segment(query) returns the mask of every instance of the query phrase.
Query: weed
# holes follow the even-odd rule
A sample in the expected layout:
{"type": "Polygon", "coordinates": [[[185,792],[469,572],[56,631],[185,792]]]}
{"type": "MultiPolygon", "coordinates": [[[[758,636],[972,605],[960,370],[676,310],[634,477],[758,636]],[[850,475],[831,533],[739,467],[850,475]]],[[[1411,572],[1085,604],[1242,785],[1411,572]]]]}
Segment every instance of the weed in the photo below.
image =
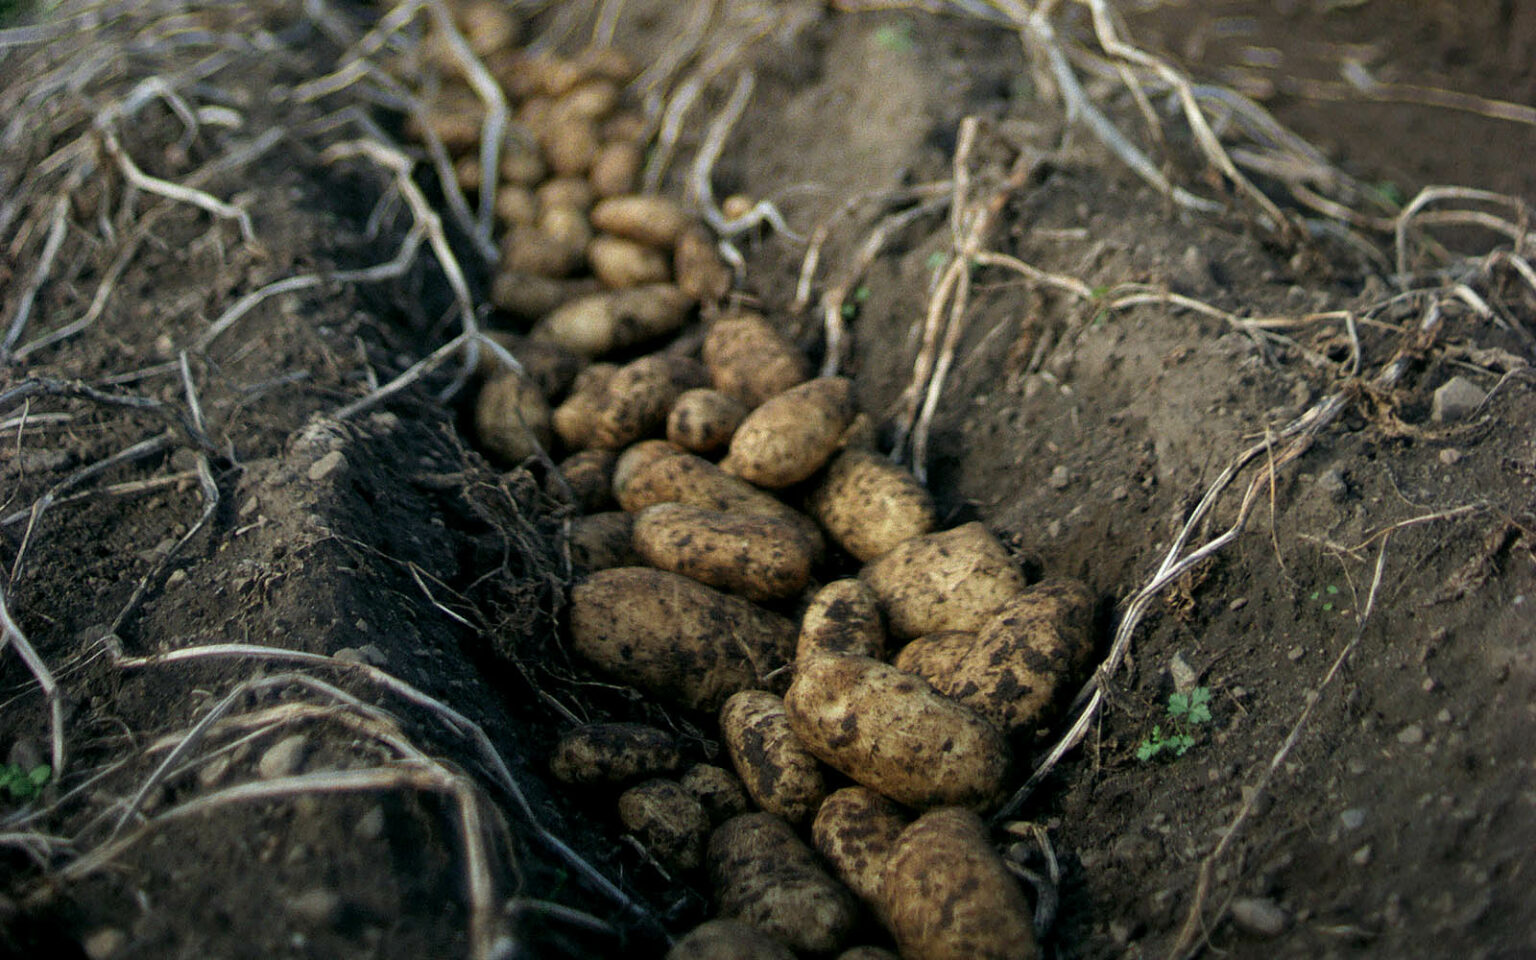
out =
{"type": "Polygon", "coordinates": [[[1170,752],[1175,756],[1183,756],[1195,743],[1193,729],[1212,720],[1209,705],[1211,694],[1208,687],[1200,686],[1187,693],[1170,693],[1166,709],[1170,728],[1165,732],[1161,724],[1154,726],[1150,735],[1139,744],[1136,755],[1139,760],[1147,761],[1165,752],[1170,752]]]}
{"type": "Polygon", "coordinates": [[[1323,599],[1325,596],[1329,598],[1335,597],[1340,593],[1337,585],[1329,584],[1322,590],[1313,590],[1309,596],[1310,601],[1317,601],[1322,600],[1321,609],[1325,612],[1332,612],[1335,608],[1336,604],[1333,599],[1323,599]]]}
{"type": "Polygon", "coordinates": [[[0,790],[8,794],[12,801],[23,802],[36,798],[51,777],[52,771],[50,766],[45,764],[37,766],[28,771],[16,764],[0,764],[0,790]]]}

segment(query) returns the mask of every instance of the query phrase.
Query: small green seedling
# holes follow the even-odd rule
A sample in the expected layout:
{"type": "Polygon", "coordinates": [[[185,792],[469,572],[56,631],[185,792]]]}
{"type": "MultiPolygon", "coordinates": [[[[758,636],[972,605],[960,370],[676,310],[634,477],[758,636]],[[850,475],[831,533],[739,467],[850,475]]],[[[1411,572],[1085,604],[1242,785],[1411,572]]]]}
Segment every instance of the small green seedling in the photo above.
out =
{"type": "Polygon", "coordinates": [[[852,303],[844,303],[841,309],[842,315],[847,319],[852,319],[857,315],[859,308],[871,296],[871,289],[866,285],[862,285],[852,292],[852,303]]]}
{"type": "Polygon", "coordinates": [[[1322,590],[1314,590],[1309,596],[1309,600],[1316,601],[1322,600],[1321,609],[1325,612],[1332,612],[1335,608],[1336,604],[1332,598],[1338,596],[1339,590],[1336,585],[1330,584],[1322,590]],[[1331,599],[1323,599],[1325,595],[1331,599]]]}
{"type": "Polygon", "coordinates": [[[29,771],[16,764],[0,764],[0,789],[7,793],[11,801],[22,802],[32,800],[38,796],[51,777],[52,771],[51,767],[45,764],[34,767],[29,771]]]}
{"type": "Polygon", "coordinates": [[[1212,720],[1209,706],[1211,695],[1209,687],[1200,686],[1187,693],[1170,693],[1166,710],[1170,722],[1168,731],[1164,731],[1161,725],[1155,725],[1150,735],[1140,743],[1135,754],[1143,762],[1148,761],[1162,753],[1169,752],[1176,756],[1183,756],[1194,744],[1193,728],[1212,720]]]}

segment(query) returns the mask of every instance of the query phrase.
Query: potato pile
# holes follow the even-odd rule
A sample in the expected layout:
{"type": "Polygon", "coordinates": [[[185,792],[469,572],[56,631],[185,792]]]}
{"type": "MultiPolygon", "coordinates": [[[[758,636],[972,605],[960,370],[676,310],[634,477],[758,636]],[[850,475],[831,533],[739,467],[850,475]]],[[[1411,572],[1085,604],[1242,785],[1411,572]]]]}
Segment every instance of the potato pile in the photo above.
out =
{"type": "Polygon", "coordinates": [[[1026,744],[1092,653],[1091,597],[1082,584],[1058,579],[1031,586],[993,535],[978,522],[941,531],[932,499],[912,475],[875,451],[847,378],[812,376],[806,356],[769,317],[725,304],[732,280],[707,230],[672,200],[634,193],[646,125],[620,93],[633,65],[609,49],[568,58],[515,51],[516,24],[500,3],[471,3],[460,10],[460,23],[517,108],[496,184],[480,182],[478,109],[464,87],[447,84],[430,126],[457,157],[465,190],[493,190],[504,235],[492,299],[509,331],[496,334],[525,368],[518,374],[488,363],[474,413],[480,443],[491,457],[511,466],[544,449],[559,458],[557,484],[575,503],[568,548],[579,573],[567,615],[571,654],[595,674],[716,722],[728,764],[695,763],[671,733],[634,723],[593,724],[566,732],[549,761],[553,776],[586,792],[609,790],[617,819],[664,871],[708,880],[719,916],[679,940],[669,957],[891,956],[884,948],[849,944],[888,935],[904,958],[1023,958],[1037,956],[1028,906],[979,817],[1001,803],[1014,770],[1014,745],[1026,744]]]}

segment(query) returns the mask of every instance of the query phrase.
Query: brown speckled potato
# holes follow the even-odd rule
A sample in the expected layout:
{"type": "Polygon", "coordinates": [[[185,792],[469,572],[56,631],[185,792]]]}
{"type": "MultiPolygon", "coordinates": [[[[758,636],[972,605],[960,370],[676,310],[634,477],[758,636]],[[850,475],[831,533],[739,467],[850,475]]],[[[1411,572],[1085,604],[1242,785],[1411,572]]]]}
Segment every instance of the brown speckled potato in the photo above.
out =
{"type": "Polygon", "coordinates": [[[706,841],[710,828],[705,812],[697,800],[673,780],[653,779],[629,789],[620,796],[618,803],[620,818],[627,829],[635,834],[648,851],[665,867],[671,870],[687,871],[695,869],[701,864],[706,841]]]}
{"type": "Polygon", "coordinates": [[[744,419],[733,435],[727,457],[721,464],[722,469],[760,487],[777,489],[805,481],[823,466],[836,450],[839,439],[853,416],[850,380],[840,377],[829,377],[805,382],[767,400],[744,419]]]}
{"type": "Polygon", "coordinates": [[[999,798],[1009,762],[1009,749],[1001,734],[988,722],[969,709],[937,693],[920,678],[870,658],[847,655],[817,655],[796,664],[796,676],[784,700],[791,728],[811,753],[858,782],[902,804],[920,808],[948,805],[986,808],[999,798]]]}
{"type": "Polygon", "coordinates": [[[713,452],[728,444],[735,431],[748,412],[744,405],[728,395],[709,388],[700,388],[685,392],[676,400],[667,422],[667,437],[674,443],[694,453],[705,454],[713,452]]]}
{"type": "Polygon", "coordinates": [[[607,386],[619,369],[615,364],[594,363],[582,371],[577,377],[564,401],[553,411],[552,422],[555,433],[568,449],[579,450],[591,447],[599,406],[607,397],[607,386]]]}
{"type": "Polygon", "coordinates": [[[872,452],[846,449],[830,463],[824,477],[808,501],[809,511],[846,551],[862,562],[875,560],[906,540],[929,533],[938,523],[932,498],[909,471],[872,452]]]}
{"type": "Polygon", "coordinates": [[[722,916],[737,918],[780,940],[798,952],[831,953],[847,938],[857,917],[857,905],[851,894],[821,868],[812,850],[802,842],[788,823],[768,813],[753,813],[734,818],[717,829],[708,842],[707,861],[722,916]]]}
{"type": "Polygon", "coordinates": [[[564,734],[557,743],[550,760],[550,772],[562,782],[579,785],[606,783],[614,784],[672,773],[681,765],[681,754],[677,740],[670,734],[652,726],[630,723],[603,723],[580,726],[564,734]]]}
{"type": "Polygon", "coordinates": [[[790,597],[804,588],[810,577],[815,546],[794,523],[772,517],[729,513],[677,503],[665,503],[647,507],[634,516],[634,549],[652,567],[684,575],[708,585],[758,601],[790,597]]]}
{"type": "Polygon", "coordinates": [[[666,954],[665,960],[795,960],[795,953],[778,940],[739,920],[724,918],[705,922],[677,941],[666,954]]]}
{"type": "Polygon", "coordinates": [[[865,787],[855,786],[841,789],[829,795],[818,811],[812,826],[813,844],[844,884],[879,914],[883,909],[881,897],[884,868],[898,837],[910,822],[893,801],[865,787]]]}
{"type": "Polygon", "coordinates": [[[685,293],[703,303],[714,303],[724,298],[731,288],[733,280],[732,271],[720,257],[713,234],[701,226],[695,225],[684,230],[679,236],[674,250],[673,269],[677,284],[685,293]]]}
{"type": "Polygon", "coordinates": [[[927,812],[902,833],[886,865],[882,897],[888,922],[904,960],[1034,960],[1038,955],[1028,905],[1020,888],[990,844],[982,820],[969,810],[950,807],[927,812]]]}
{"type": "Polygon", "coordinates": [[[619,290],[590,295],[569,302],[550,313],[534,329],[534,338],[549,340],[585,356],[596,357],[674,333],[686,319],[692,300],[671,284],[652,283],[619,290]]]}
{"type": "Polygon", "coordinates": [[[733,764],[748,792],[759,807],[792,823],[798,823],[816,812],[826,795],[826,786],[818,761],[799,742],[790,729],[781,698],[765,691],[751,690],[738,693],[725,702],[720,714],[721,732],[733,764]]]}
{"type": "Polygon", "coordinates": [[[746,313],[720,319],[711,327],[703,345],[703,360],[708,368],[715,388],[737,399],[751,410],[769,398],[805,381],[809,375],[806,359],[797,346],[759,315],[746,313]]]}
{"type": "Polygon", "coordinates": [[[743,785],[733,773],[721,767],[708,764],[695,764],[686,771],[680,779],[680,784],[701,803],[712,824],[716,825],[750,810],[750,805],[743,785]]]}
{"type": "Polygon", "coordinates": [[[636,194],[606,198],[594,207],[591,214],[592,223],[598,230],[656,248],[672,249],[679,234],[690,223],[690,218],[674,201],[660,196],[636,194]]]}
{"type": "Polygon", "coordinates": [[[943,631],[979,631],[1004,605],[1026,589],[1028,582],[993,535],[980,523],[972,522],[948,531],[905,541],[860,571],[860,576],[879,598],[892,636],[910,638],[943,631]]]}
{"type": "Polygon", "coordinates": [[[816,592],[802,616],[796,658],[803,659],[817,653],[858,655],[884,660],[885,629],[875,596],[862,581],[850,578],[829,583],[816,592]]]}
{"type": "Polygon", "coordinates": [[[475,419],[478,436],[486,449],[504,463],[515,464],[550,446],[553,439],[551,410],[537,386],[522,375],[508,372],[491,380],[482,387],[476,404],[475,419]]]}
{"type": "Polygon", "coordinates": [[[1040,582],[1009,602],[978,634],[943,634],[919,638],[906,646],[894,663],[898,668],[921,676],[941,693],[967,705],[1007,733],[1033,729],[1046,719],[1057,693],[1085,667],[1092,652],[1092,597],[1085,586],[1071,579],[1040,582]]]}
{"type": "Polygon", "coordinates": [[[661,428],[676,396],[683,390],[694,386],[704,374],[701,366],[695,360],[652,353],[611,372],[596,365],[584,372],[571,394],[553,415],[554,429],[568,446],[578,449],[590,448],[619,449],[661,428]]]}
{"type": "Polygon", "coordinates": [[[607,509],[613,504],[612,489],[612,480],[618,455],[612,451],[602,450],[584,450],[571,455],[559,464],[560,474],[569,488],[576,506],[584,513],[594,513],[607,509]]]}
{"type": "Polygon", "coordinates": [[[573,518],[570,522],[569,544],[572,565],[588,572],[619,567],[639,566],[642,562],[633,545],[633,516],[623,511],[606,511],[573,518]]]}
{"type": "Polygon", "coordinates": [[[620,568],[597,572],[572,590],[569,616],[572,650],[591,666],[610,677],[687,708],[714,711],[737,691],[763,686],[767,675],[785,665],[792,654],[795,630],[790,621],[745,601],[675,574],[644,568],[620,568]]]}
{"type": "Polygon", "coordinates": [[[638,442],[625,449],[618,457],[611,480],[615,499],[618,499],[618,491],[624,489],[639,471],[656,460],[686,452],[669,441],[655,439],[638,442]]]}

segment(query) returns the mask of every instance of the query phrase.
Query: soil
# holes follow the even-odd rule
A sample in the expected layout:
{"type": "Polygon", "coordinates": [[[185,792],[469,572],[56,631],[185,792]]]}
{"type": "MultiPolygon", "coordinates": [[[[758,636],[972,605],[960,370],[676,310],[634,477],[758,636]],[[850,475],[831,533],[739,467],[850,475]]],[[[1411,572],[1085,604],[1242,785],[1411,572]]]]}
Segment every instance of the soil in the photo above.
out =
{"type": "MultiPolygon", "coordinates": [[[[256,159],[202,178],[201,188],[250,210],[257,246],[228,221],[97,176],[75,193],[59,257],[18,346],[81,316],[135,221],[151,225],[94,326],[12,360],[5,370],[5,605],[62,690],[66,767],[30,802],[0,796],[0,954],[108,957],[463,956],[474,934],[466,850],[480,839],[509,906],[498,919],[530,956],[613,956],[622,945],[547,906],[571,906],[622,928],[626,951],[648,957],[709,913],[702,879],[666,876],[620,836],[611,798],[556,785],[543,766],[550,743],[575,718],[649,719],[684,733],[695,761],[717,757],[706,718],[674,715],[582,676],[564,656],[558,621],[570,572],[559,542],[564,508],[537,466],[501,470],[471,449],[457,402],[437,400],[451,369],[342,422],[333,413],[442,344],[451,294],[427,258],[385,283],[333,284],[264,301],[203,350],[193,343],[238,298],[280,277],[387,262],[411,224],[379,167],[325,158],[344,99],[280,95],[331,70],[374,12],[337,7],[332,22],[306,20],[298,3],[215,8],[194,19],[214,35],[253,38],[190,94],[210,108],[194,132],[160,99],[122,125],[123,148],[151,176],[181,181],[272,128],[286,133],[256,159]],[[434,790],[397,783],[239,799],[223,791],[280,777],[404,769],[404,744],[433,760],[434,790]],[[640,919],[574,869],[549,836],[569,845],[649,913],[640,919]],[[227,716],[161,770],[177,743],[231,693],[227,716]],[[465,804],[501,811],[508,828],[465,833],[465,804]],[[166,656],[208,644],[250,644],[214,659],[166,656]],[[156,437],[149,451],[82,476],[105,458],[156,437]],[[369,668],[389,673],[425,696],[404,697],[369,668]],[[320,667],[282,651],[335,658],[320,667]],[[200,796],[225,802],[182,814],[200,796]]],[[[947,524],[979,518],[1002,537],[1031,577],[1080,577],[1101,600],[1101,647],[1234,455],[1341,389],[1352,402],[1264,491],[1242,535],[1155,599],[1085,741],[1054,768],[1018,816],[1047,828],[1061,871],[1052,957],[1165,957],[1177,941],[1207,862],[1205,948],[1230,956],[1536,956],[1528,883],[1536,842],[1536,665],[1531,610],[1536,601],[1536,292],[1505,271],[1474,283],[1497,317],[1450,309],[1436,337],[1416,337],[1413,302],[1358,325],[1358,370],[1369,377],[1397,358],[1407,373],[1388,389],[1351,378],[1352,332],[1337,318],[1286,329],[1283,343],[1159,302],[1111,313],[979,268],[956,361],[933,420],[927,479],[947,524]],[[1208,689],[1211,715],[1185,753],[1138,757],[1177,690],[1208,689]],[[1459,376],[1488,396],[1462,419],[1435,419],[1435,392],[1459,376]]],[[[1362,311],[1385,298],[1389,280],[1343,243],[1282,244],[1241,213],[1180,214],[1039,96],[1015,36],[978,20],[904,13],[838,14],[807,3],[796,29],[750,50],[758,91],[715,171],[716,192],[778,199],[792,227],[805,233],[849,196],[948,177],[962,117],[989,121],[979,163],[1000,170],[1020,150],[1037,159],[1000,217],[993,248],[1099,287],[1144,281],[1246,317],[1362,311]]],[[[1239,84],[1358,179],[1411,194],[1426,183],[1463,183],[1536,199],[1536,126],[1423,104],[1321,99],[1344,56],[1363,56],[1376,79],[1536,104],[1536,27],[1522,4],[1224,2],[1137,4],[1131,34],[1209,81],[1239,84]]],[[[951,238],[941,214],[906,225],[858,283],[847,368],[886,443],[913,366],[935,261],[951,238]]],[[[125,42],[145,21],[124,19],[98,41],[112,64],[0,141],[7,192],[82,128],[76,112],[122,98],[137,79],[188,60],[125,42]]],[[[766,230],[743,238],[745,293],[821,359],[820,314],[793,303],[804,244],[766,230]]],[[[0,652],[0,758],[28,769],[50,761],[49,707],[13,645],[0,652]]],[[[41,256],[49,209],[0,210],[0,318],[10,325],[41,256]]],[[[619,20],[619,42],[648,63],[678,34],[687,11],[639,3],[619,20]]],[[[1260,457],[1191,536],[1199,545],[1227,528],[1260,457]]],[[[863,238],[852,227],[832,232],[823,261],[834,278],[863,238]]],[[[454,237],[479,295],[489,271],[454,237]]],[[[1060,721],[1024,751],[1032,763],[1063,733],[1060,721]]],[[[1477,254],[1491,241],[1470,231],[1441,238],[1477,254]]],[[[1110,114],[1134,130],[1136,106],[1120,94],[1110,114]]],[[[403,126],[385,107],[364,106],[389,133],[403,126]]]]}

